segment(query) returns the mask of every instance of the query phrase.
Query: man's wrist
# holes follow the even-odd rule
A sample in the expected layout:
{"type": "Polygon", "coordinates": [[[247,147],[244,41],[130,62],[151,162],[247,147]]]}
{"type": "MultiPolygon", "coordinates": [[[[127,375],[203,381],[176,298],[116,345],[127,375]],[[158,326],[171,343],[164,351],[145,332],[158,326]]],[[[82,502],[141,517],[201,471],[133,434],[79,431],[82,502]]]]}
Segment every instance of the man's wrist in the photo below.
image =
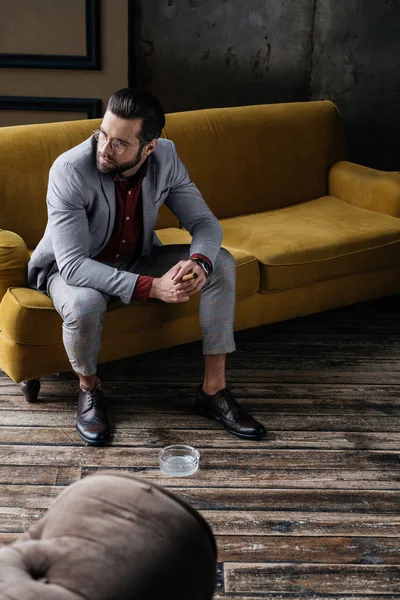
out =
{"type": "Polygon", "coordinates": [[[207,279],[212,272],[212,268],[209,263],[208,261],[203,258],[197,257],[191,257],[190,259],[191,261],[196,263],[200,266],[201,266],[206,276],[207,279]]]}
{"type": "Polygon", "coordinates": [[[132,299],[137,300],[144,302],[148,299],[153,280],[153,277],[140,275],[137,280],[134,290],[132,299]]]}
{"type": "Polygon", "coordinates": [[[152,277],[152,281],[149,290],[148,298],[150,299],[154,299],[158,297],[157,292],[157,282],[158,282],[160,278],[152,277]]]}

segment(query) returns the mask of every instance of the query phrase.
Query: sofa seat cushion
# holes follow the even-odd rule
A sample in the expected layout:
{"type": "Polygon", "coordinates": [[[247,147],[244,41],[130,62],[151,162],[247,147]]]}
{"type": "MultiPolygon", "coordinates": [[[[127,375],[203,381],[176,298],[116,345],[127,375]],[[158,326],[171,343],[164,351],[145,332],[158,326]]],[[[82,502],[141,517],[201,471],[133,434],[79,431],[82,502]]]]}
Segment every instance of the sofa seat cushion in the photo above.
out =
{"type": "Polygon", "coordinates": [[[260,292],[266,293],[300,287],[315,282],[378,269],[397,264],[400,258],[400,219],[383,214],[353,206],[332,196],[325,196],[320,198],[277,210],[221,220],[224,236],[224,245],[247,251],[257,257],[260,265],[260,292]]]}
{"type": "MultiPolygon", "coordinates": [[[[34,345],[46,345],[60,343],[62,332],[62,320],[54,307],[52,300],[40,292],[27,288],[10,288],[4,297],[0,306],[0,331],[13,341],[21,344],[34,345]]],[[[128,306],[116,300],[109,303],[103,331],[105,337],[115,334],[145,332],[161,326],[165,321],[197,315],[198,309],[198,300],[196,296],[186,303],[180,304],[168,304],[155,301],[150,301],[146,303],[134,302],[128,306]]]]}
{"type": "MultiPolygon", "coordinates": [[[[35,290],[22,287],[9,288],[0,305],[0,330],[9,338],[18,343],[34,345],[43,345],[60,343],[62,321],[49,297],[35,290]]],[[[134,302],[130,305],[125,305],[117,301],[110,301],[104,327],[104,336],[122,332],[136,332],[150,330],[160,326],[166,321],[191,316],[197,317],[199,298],[197,294],[186,303],[178,304],[168,304],[156,301],[151,301],[146,303],[134,302]]],[[[238,265],[237,272],[238,276],[237,297],[243,297],[257,292],[259,284],[259,272],[257,260],[245,251],[234,249],[233,253],[238,265]]],[[[156,232],[164,243],[186,243],[190,236],[187,232],[174,228],[170,228],[156,232]]]]}

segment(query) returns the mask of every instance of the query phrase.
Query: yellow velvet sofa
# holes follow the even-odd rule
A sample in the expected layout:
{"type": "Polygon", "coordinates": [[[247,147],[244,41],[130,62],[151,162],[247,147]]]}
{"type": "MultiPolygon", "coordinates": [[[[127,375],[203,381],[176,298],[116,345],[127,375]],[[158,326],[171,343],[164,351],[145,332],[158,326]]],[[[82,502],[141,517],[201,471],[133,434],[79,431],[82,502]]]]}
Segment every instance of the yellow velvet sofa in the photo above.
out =
{"type": "MultiPolygon", "coordinates": [[[[180,156],[213,212],[220,220],[224,233],[223,245],[231,251],[237,262],[237,288],[236,331],[382,296],[400,292],[400,173],[375,171],[346,161],[346,148],[340,116],[336,107],[327,101],[203,110],[168,114],[163,135],[173,140],[180,156]]],[[[61,319],[47,296],[26,287],[26,267],[30,254],[43,234],[47,219],[45,198],[49,168],[56,157],[89,136],[101,120],[79,121],[0,128],[0,367],[16,382],[70,369],[61,338],[61,319]]],[[[99,359],[103,362],[200,339],[197,297],[179,305],[133,303],[127,307],[115,301],[110,303],[104,327],[103,342],[99,359]]],[[[162,208],[157,225],[157,233],[163,243],[188,243],[189,237],[166,207],[162,208]]]]}

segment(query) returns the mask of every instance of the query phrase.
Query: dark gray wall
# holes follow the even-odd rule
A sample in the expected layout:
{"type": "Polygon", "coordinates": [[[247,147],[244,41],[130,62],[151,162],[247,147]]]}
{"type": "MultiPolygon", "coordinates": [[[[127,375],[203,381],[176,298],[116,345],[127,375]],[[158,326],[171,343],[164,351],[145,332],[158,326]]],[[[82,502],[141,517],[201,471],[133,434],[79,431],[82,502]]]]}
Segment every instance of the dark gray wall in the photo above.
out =
{"type": "Polygon", "coordinates": [[[316,4],[311,82],[312,99],[331,98],[339,107],[343,117],[350,153],[356,162],[377,168],[392,170],[400,170],[399,140],[400,136],[400,0],[320,0],[316,4]]]}
{"type": "Polygon", "coordinates": [[[135,84],[149,90],[160,98],[167,112],[202,108],[331,98],[339,107],[343,117],[352,160],[369,166],[391,170],[400,169],[400,159],[397,140],[400,134],[399,102],[400,92],[400,0],[161,0],[157,1],[137,0],[133,14],[135,33],[135,84]]]}
{"type": "Polygon", "coordinates": [[[314,0],[285,0],[266,2],[262,0],[247,2],[235,0],[169,0],[158,2],[148,2],[141,0],[138,75],[140,84],[161,95],[166,111],[174,111],[206,107],[216,107],[269,102],[279,102],[307,99],[311,40],[311,30],[314,0]]]}

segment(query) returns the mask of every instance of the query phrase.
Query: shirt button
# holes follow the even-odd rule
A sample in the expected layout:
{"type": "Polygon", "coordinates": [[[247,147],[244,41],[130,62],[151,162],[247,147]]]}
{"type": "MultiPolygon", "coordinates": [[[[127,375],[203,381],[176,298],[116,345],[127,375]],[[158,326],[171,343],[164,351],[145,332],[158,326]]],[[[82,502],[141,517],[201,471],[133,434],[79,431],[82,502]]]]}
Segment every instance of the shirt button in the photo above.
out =
{"type": "Polygon", "coordinates": [[[127,217],[126,218],[127,221],[130,220],[130,217],[129,216],[127,217]]]}
{"type": "Polygon", "coordinates": [[[127,240],[122,240],[122,243],[125,243],[126,241],[127,240]]]}

